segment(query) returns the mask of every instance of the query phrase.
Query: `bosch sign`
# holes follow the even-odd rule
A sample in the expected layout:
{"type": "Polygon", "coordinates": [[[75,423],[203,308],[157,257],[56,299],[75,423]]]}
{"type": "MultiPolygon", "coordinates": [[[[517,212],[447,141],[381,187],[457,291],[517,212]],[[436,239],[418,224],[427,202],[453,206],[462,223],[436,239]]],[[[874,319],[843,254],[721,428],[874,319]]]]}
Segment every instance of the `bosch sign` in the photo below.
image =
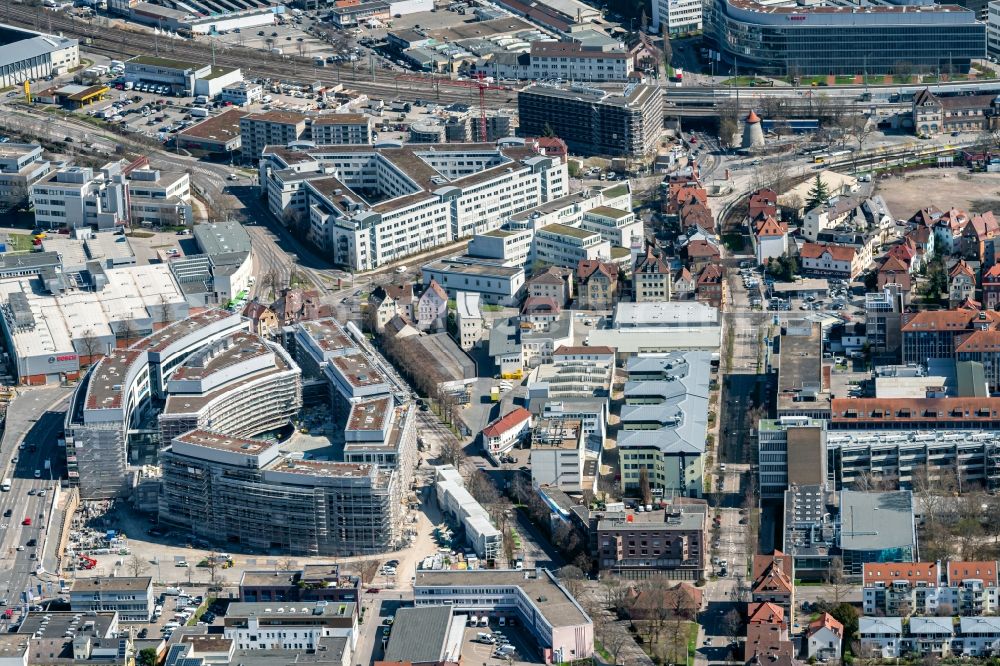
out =
{"type": "Polygon", "coordinates": [[[788,17],[787,15],[787,20],[792,21],[802,21],[806,20],[807,16],[805,15],[789,15],[788,17]]]}
{"type": "Polygon", "coordinates": [[[47,362],[51,364],[57,362],[75,361],[78,357],[74,353],[69,355],[64,355],[49,357],[47,362]]]}

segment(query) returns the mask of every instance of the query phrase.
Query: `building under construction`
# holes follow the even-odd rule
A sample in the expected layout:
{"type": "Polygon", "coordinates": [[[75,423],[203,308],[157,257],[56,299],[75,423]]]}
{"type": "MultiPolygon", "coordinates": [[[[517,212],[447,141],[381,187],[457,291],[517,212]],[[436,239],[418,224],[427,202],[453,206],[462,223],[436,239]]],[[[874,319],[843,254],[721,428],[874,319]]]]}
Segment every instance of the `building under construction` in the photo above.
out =
{"type": "Polygon", "coordinates": [[[564,140],[572,152],[583,155],[600,155],[638,158],[654,152],[658,147],[663,128],[663,96],[658,88],[643,84],[634,83],[626,86],[622,93],[611,93],[601,89],[578,86],[566,88],[540,84],[530,86],[518,94],[519,132],[522,136],[546,136],[553,134],[564,140]]]}
{"type": "Polygon", "coordinates": [[[296,555],[350,556],[377,553],[399,548],[402,538],[404,507],[398,472],[373,465],[300,460],[280,454],[277,442],[237,438],[205,430],[195,430],[174,438],[171,445],[161,452],[162,480],[158,519],[191,535],[215,542],[226,541],[251,548],[278,549],[296,555]]]}

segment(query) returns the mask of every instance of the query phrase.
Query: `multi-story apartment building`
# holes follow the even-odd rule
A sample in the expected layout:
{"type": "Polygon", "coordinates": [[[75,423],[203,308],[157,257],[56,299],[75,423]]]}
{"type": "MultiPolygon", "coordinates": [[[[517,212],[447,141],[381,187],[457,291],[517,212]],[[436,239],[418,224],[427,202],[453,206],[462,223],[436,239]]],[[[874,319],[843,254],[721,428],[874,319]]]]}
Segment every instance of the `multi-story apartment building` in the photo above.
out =
{"type": "Polygon", "coordinates": [[[889,616],[929,615],[976,616],[992,614],[997,611],[1000,600],[1000,586],[996,561],[947,561],[943,562],[920,562],[897,564],[868,563],[864,565],[863,582],[863,608],[866,615],[883,614],[889,616]]]}
{"type": "Polygon", "coordinates": [[[1000,647],[1000,619],[993,617],[959,617],[956,625],[951,617],[911,617],[906,623],[902,617],[860,617],[858,635],[862,653],[883,659],[896,659],[915,653],[937,657],[961,657],[975,659],[984,659],[996,654],[1000,647]]]}
{"type": "Polygon", "coordinates": [[[549,266],[532,277],[527,283],[527,298],[535,297],[550,298],[562,308],[573,299],[574,288],[573,269],[560,266],[549,266]]]}
{"type": "Polygon", "coordinates": [[[781,498],[791,485],[820,485],[827,481],[827,470],[826,421],[805,416],[783,416],[776,420],[761,419],[758,424],[758,468],[760,493],[762,498],[781,498]]]}
{"type": "Polygon", "coordinates": [[[1000,327],[1000,313],[988,310],[980,311],[963,309],[942,311],[924,311],[903,314],[901,331],[903,363],[925,364],[928,358],[954,358],[957,338],[975,331],[992,331],[1000,327]]]}
{"type": "Polygon", "coordinates": [[[352,650],[356,646],[358,633],[358,614],[352,602],[337,602],[317,601],[307,606],[264,602],[236,602],[230,604],[223,622],[223,636],[234,641],[237,650],[278,650],[315,651],[323,638],[333,637],[346,638],[352,650]]]}
{"type": "Polygon", "coordinates": [[[421,266],[421,270],[426,285],[433,279],[447,291],[451,299],[459,292],[476,292],[485,304],[514,306],[524,291],[525,273],[523,268],[503,265],[485,260],[458,257],[438,260],[421,266]]]}
{"type": "Polygon", "coordinates": [[[518,107],[521,133],[528,136],[542,136],[549,129],[562,139],[574,153],[638,157],[651,153],[658,147],[663,128],[663,96],[656,87],[635,83],[626,86],[624,93],[611,93],[601,90],[577,87],[571,89],[542,85],[533,85],[518,93],[518,107]]]}
{"type": "Polygon", "coordinates": [[[576,268],[576,281],[577,307],[581,309],[604,310],[613,308],[618,289],[618,266],[605,262],[593,260],[591,261],[581,261],[576,268]]]}
{"type": "Polygon", "coordinates": [[[5,143],[0,145],[0,202],[7,204],[20,204],[28,200],[32,185],[51,171],[50,161],[44,159],[41,146],[34,144],[5,143]]]}
{"type": "Polygon", "coordinates": [[[792,556],[776,550],[770,555],[755,555],[753,559],[753,567],[751,589],[753,603],[772,603],[783,609],[787,627],[794,623],[795,599],[794,581],[795,576],[792,556]]]}
{"type": "Polygon", "coordinates": [[[637,258],[633,271],[633,293],[635,302],[659,302],[671,300],[671,294],[672,276],[670,267],[663,257],[654,253],[653,244],[647,244],[645,253],[637,258]]]}
{"type": "Polygon", "coordinates": [[[456,294],[456,311],[455,318],[458,331],[458,338],[459,346],[465,351],[469,351],[484,339],[484,319],[479,304],[480,298],[478,293],[459,291],[456,294]]]}
{"type": "Polygon", "coordinates": [[[623,43],[610,47],[591,47],[575,42],[536,41],[531,44],[529,72],[533,80],[560,79],[582,82],[626,81],[634,69],[634,62],[631,54],[623,43]]]}
{"type": "Polygon", "coordinates": [[[654,574],[674,579],[695,580],[704,578],[708,564],[707,532],[708,528],[708,506],[700,503],[674,503],[665,508],[643,513],[607,514],[597,522],[597,551],[599,568],[623,577],[645,578],[654,574]]]}
{"type": "Polygon", "coordinates": [[[568,186],[566,165],[559,159],[541,155],[531,146],[510,138],[499,145],[451,144],[444,146],[323,146],[301,153],[275,147],[267,149],[260,163],[260,180],[271,211],[280,218],[307,221],[309,240],[329,253],[334,262],[360,270],[368,270],[453,241],[496,229],[512,215],[565,195],[568,186]]]}
{"type": "Polygon", "coordinates": [[[67,226],[71,228],[93,226],[99,229],[112,229],[125,223],[128,217],[127,186],[119,164],[111,163],[102,168],[97,174],[89,167],[70,166],[49,173],[32,185],[30,198],[33,205],[36,225],[51,229],[67,226]]]}
{"type": "Polygon", "coordinates": [[[800,249],[799,253],[803,274],[838,277],[845,279],[852,280],[866,267],[868,262],[864,260],[864,255],[858,252],[856,248],[837,244],[815,243],[806,242],[800,249]]]}
{"type": "Polygon", "coordinates": [[[621,427],[618,442],[622,464],[622,483],[625,488],[638,488],[644,476],[652,487],[692,497],[700,497],[702,492],[703,458],[707,417],[711,353],[691,351],[629,357],[626,368],[630,379],[625,384],[625,403],[621,409],[621,427]],[[652,372],[659,373],[659,379],[644,379],[652,372]]]}
{"type": "Polygon", "coordinates": [[[342,145],[346,144],[361,145],[368,145],[372,143],[372,131],[373,121],[371,117],[360,113],[339,113],[335,114],[324,114],[313,118],[311,124],[311,133],[312,141],[317,145],[342,145]]]}
{"type": "Polygon", "coordinates": [[[486,426],[481,433],[483,448],[488,455],[496,461],[511,450],[517,442],[530,433],[532,417],[531,413],[523,407],[518,407],[486,426]]]}
{"type": "Polygon", "coordinates": [[[265,147],[270,145],[283,147],[305,138],[307,129],[306,115],[297,112],[287,111],[267,111],[258,113],[252,113],[240,118],[241,154],[244,162],[252,163],[260,158],[265,147]]]}
{"type": "Polygon", "coordinates": [[[117,612],[120,620],[124,622],[150,622],[155,605],[151,577],[93,577],[91,578],[77,578],[70,589],[70,607],[72,611],[81,613],[96,612],[117,612]]]}

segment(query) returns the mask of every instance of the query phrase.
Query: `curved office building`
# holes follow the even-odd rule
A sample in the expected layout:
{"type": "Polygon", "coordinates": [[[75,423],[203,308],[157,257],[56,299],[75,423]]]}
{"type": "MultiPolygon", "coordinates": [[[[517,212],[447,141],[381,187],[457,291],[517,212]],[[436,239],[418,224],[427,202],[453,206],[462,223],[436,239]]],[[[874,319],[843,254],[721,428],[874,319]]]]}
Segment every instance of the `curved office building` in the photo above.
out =
{"type": "Polygon", "coordinates": [[[284,349],[245,331],[239,331],[214,341],[187,358],[166,381],[166,401],[159,418],[160,442],[165,444],[186,431],[199,428],[223,432],[236,437],[246,438],[278,430],[289,423],[302,407],[302,392],[299,368],[284,349]]]}
{"type": "Polygon", "coordinates": [[[738,73],[810,75],[846,74],[889,74],[898,68],[906,67],[911,71],[968,71],[972,59],[986,57],[985,25],[977,21],[974,12],[956,5],[895,5],[866,7],[767,5],[751,0],[707,0],[706,35],[713,40],[724,61],[735,64],[738,73]]]}

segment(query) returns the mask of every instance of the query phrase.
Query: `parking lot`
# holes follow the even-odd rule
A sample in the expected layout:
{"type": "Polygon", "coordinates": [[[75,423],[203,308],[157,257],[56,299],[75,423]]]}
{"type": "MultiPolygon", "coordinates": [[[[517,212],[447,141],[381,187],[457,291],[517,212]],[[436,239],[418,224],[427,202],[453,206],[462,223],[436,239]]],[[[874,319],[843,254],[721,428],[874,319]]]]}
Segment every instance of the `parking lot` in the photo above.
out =
{"type": "Polygon", "coordinates": [[[489,626],[466,626],[462,654],[463,660],[473,663],[498,663],[506,661],[508,654],[515,663],[545,663],[535,648],[536,641],[519,626],[513,626],[505,620],[504,626],[499,626],[499,618],[488,618],[489,626]],[[490,639],[480,638],[480,634],[489,635],[490,639]],[[508,644],[510,648],[501,648],[508,644]]]}

